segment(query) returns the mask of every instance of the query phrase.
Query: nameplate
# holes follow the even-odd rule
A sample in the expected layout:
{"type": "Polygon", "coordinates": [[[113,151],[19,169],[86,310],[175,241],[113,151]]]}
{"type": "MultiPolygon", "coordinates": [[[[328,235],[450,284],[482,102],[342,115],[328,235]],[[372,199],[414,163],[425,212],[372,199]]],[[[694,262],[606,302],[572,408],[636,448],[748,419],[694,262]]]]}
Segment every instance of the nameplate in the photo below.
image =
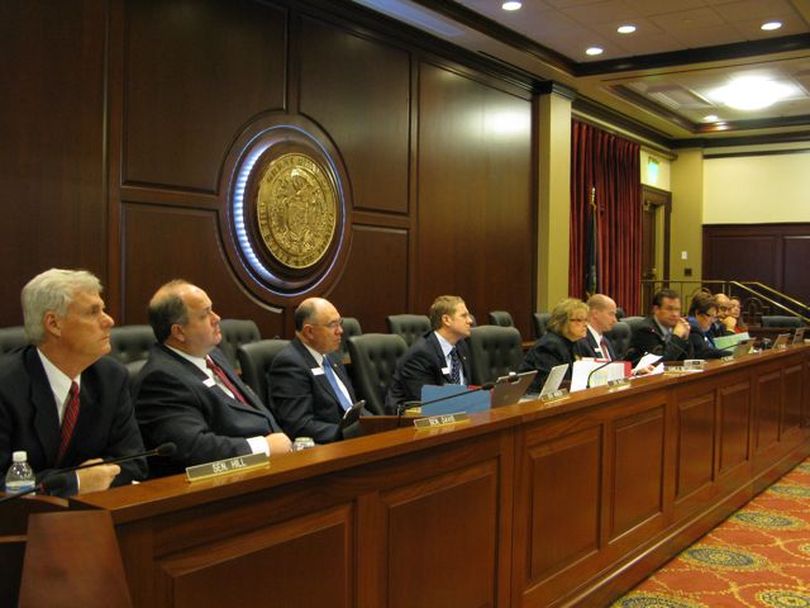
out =
{"type": "Polygon", "coordinates": [[[623,378],[617,378],[608,380],[607,385],[611,390],[616,390],[630,386],[630,377],[625,377],[623,378]]]}
{"type": "Polygon", "coordinates": [[[469,421],[469,414],[460,412],[458,413],[437,415],[415,419],[414,422],[414,426],[418,429],[426,429],[452,425],[461,422],[469,421]]]}
{"type": "Polygon", "coordinates": [[[549,402],[556,401],[567,398],[569,394],[568,389],[557,389],[559,390],[552,391],[545,394],[541,395],[540,399],[545,402],[549,402]]]}
{"type": "Polygon", "coordinates": [[[229,474],[234,472],[260,468],[261,467],[269,466],[269,460],[266,454],[262,453],[257,453],[230,458],[193,466],[186,468],[187,481],[191,482],[229,474]]]}

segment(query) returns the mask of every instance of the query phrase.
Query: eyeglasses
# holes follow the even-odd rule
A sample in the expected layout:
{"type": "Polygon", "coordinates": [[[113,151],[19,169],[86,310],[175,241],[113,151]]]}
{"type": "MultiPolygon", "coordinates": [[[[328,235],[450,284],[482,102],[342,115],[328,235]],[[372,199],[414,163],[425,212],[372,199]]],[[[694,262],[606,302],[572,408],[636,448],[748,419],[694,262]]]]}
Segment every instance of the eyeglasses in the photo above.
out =
{"type": "Polygon", "coordinates": [[[587,322],[587,318],[571,318],[570,317],[569,322],[583,323],[587,322]]]}

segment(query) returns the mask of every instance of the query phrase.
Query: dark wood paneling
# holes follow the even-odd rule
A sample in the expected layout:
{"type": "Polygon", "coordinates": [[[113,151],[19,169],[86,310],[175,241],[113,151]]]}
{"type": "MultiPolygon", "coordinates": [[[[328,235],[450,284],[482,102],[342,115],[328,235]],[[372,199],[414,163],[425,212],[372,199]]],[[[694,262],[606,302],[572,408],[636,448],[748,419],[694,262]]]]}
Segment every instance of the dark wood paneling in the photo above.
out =
{"type": "Polygon", "coordinates": [[[285,97],[285,69],[286,47],[284,11],[250,0],[226,2],[215,0],[174,0],[170,2],[126,2],[124,164],[124,182],[148,183],[195,190],[215,191],[222,160],[228,147],[249,119],[261,112],[283,109],[285,97]]]}
{"type": "Polygon", "coordinates": [[[301,45],[301,75],[300,106],[301,112],[316,121],[330,134],[342,155],[352,179],[355,208],[401,213],[408,213],[409,142],[410,124],[410,57],[406,51],[362,38],[329,25],[305,18],[302,25],[302,36],[306,43],[301,45]]]}
{"type": "Polygon", "coordinates": [[[712,482],[714,465],[715,419],[715,396],[713,391],[708,391],[703,395],[678,402],[678,458],[676,484],[676,499],[682,499],[704,486],[712,482]]]}
{"type": "Polygon", "coordinates": [[[755,437],[755,452],[760,452],[768,448],[779,440],[781,406],[782,398],[781,373],[777,369],[763,374],[757,377],[755,397],[756,418],[755,437]]]}
{"type": "Polygon", "coordinates": [[[351,581],[353,576],[352,556],[353,514],[350,506],[289,520],[273,526],[233,536],[219,542],[173,554],[157,563],[160,570],[158,585],[168,597],[166,605],[178,608],[195,608],[202,605],[238,606],[267,604],[270,596],[274,605],[282,606],[325,605],[340,607],[353,606],[351,581]],[[318,585],[312,585],[312,573],[317,573],[318,585]]]}
{"type": "Polygon", "coordinates": [[[18,295],[23,285],[36,274],[51,267],[86,268],[98,274],[107,283],[106,244],[106,204],[104,188],[104,68],[105,14],[104,3],[93,0],[48,3],[23,0],[8,0],[0,3],[0,21],[3,25],[0,40],[0,70],[3,92],[0,96],[0,187],[5,228],[2,237],[4,254],[0,259],[0,271],[7,296],[0,303],[0,326],[23,324],[18,295]]]}
{"type": "Polygon", "coordinates": [[[383,311],[399,312],[407,310],[408,276],[408,233],[403,230],[357,225],[353,227],[352,248],[344,273],[335,289],[329,296],[342,315],[361,318],[363,332],[388,332],[383,311]]]}
{"type": "Polygon", "coordinates": [[[717,398],[720,411],[720,454],[719,471],[721,475],[725,472],[746,461],[750,458],[749,450],[751,411],[750,386],[748,382],[744,381],[721,387],[717,391],[717,398]]]}
{"type": "Polygon", "coordinates": [[[782,224],[704,225],[703,230],[703,278],[711,279],[757,280],[804,302],[810,301],[810,276],[806,271],[807,261],[810,257],[810,224],[804,223],[782,224]]]}
{"type": "Polygon", "coordinates": [[[564,569],[598,549],[601,511],[601,470],[599,464],[602,455],[601,426],[599,426],[529,447],[525,465],[530,483],[531,504],[527,512],[532,514],[530,523],[531,552],[528,565],[527,582],[538,582],[564,569]]]}
{"type": "Polygon", "coordinates": [[[534,226],[531,198],[531,107],[528,102],[443,68],[423,63],[420,67],[418,186],[418,244],[415,293],[416,310],[426,310],[436,296],[446,293],[460,294],[478,319],[485,319],[488,310],[509,310],[523,335],[530,335],[529,323],[533,290],[534,226]]]}
{"type": "Polygon", "coordinates": [[[782,422],[780,437],[786,432],[792,432],[797,430],[801,423],[802,393],[802,373],[803,371],[801,363],[793,366],[785,368],[782,373],[782,387],[783,391],[782,398],[783,409],[782,422]]]}
{"type": "Polygon", "coordinates": [[[807,235],[785,236],[783,241],[784,245],[784,258],[782,285],[783,291],[788,294],[798,298],[805,303],[810,303],[810,273],[808,273],[808,260],[810,260],[810,225],[807,235]]]}
{"type": "Polygon", "coordinates": [[[124,311],[121,323],[133,324],[146,323],[146,307],[151,296],[161,284],[174,278],[183,278],[201,286],[211,298],[216,312],[223,318],[251,318],[257,323],[263,336],[270,337],[283,334],[284,315],[259,304],[234,287],[234,279],[223,265],[219,248],[215,211],[209,211],[136,204],[125,204],[123,210],[124,311]]]}
{"type": "Polygon", "coordinates": [[[490,462],[460,468],[451,473],[397,489],[382,496],[388,522],[387,557],[387,606],[394,608],[462,606],[494,606],[496,585],[496,533],[498,525],[498,483],[496,463],[490,462]]]}

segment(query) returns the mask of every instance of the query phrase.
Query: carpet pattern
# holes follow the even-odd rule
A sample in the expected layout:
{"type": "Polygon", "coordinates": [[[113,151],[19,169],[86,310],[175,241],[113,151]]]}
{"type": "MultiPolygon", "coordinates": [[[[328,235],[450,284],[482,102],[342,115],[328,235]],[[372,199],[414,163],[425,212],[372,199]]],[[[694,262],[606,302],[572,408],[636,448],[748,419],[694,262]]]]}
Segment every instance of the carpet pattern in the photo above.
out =
{"type": "Polygon", "coordinates": [[[612,608],[810,608],[810,459],[807,459],[754,499],[627,594],[612,604],[612,608]]]}

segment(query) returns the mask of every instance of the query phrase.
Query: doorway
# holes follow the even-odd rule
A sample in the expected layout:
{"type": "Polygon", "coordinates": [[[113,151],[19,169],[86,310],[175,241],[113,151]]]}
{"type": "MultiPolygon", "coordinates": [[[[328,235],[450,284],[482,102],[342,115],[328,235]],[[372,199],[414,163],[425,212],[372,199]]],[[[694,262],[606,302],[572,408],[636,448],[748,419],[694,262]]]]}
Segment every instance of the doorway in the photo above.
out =
{"type": "Polygon", "coordinates": [[[647,314],[650,309],[653,295],[659,289],[667,286],[670,274],[670,232],[671,210],[671,193],[651,186],[642,185],[642,272],[641,277],[643,281],[641,290],[642,302],[642,313],[647,314]]]}

